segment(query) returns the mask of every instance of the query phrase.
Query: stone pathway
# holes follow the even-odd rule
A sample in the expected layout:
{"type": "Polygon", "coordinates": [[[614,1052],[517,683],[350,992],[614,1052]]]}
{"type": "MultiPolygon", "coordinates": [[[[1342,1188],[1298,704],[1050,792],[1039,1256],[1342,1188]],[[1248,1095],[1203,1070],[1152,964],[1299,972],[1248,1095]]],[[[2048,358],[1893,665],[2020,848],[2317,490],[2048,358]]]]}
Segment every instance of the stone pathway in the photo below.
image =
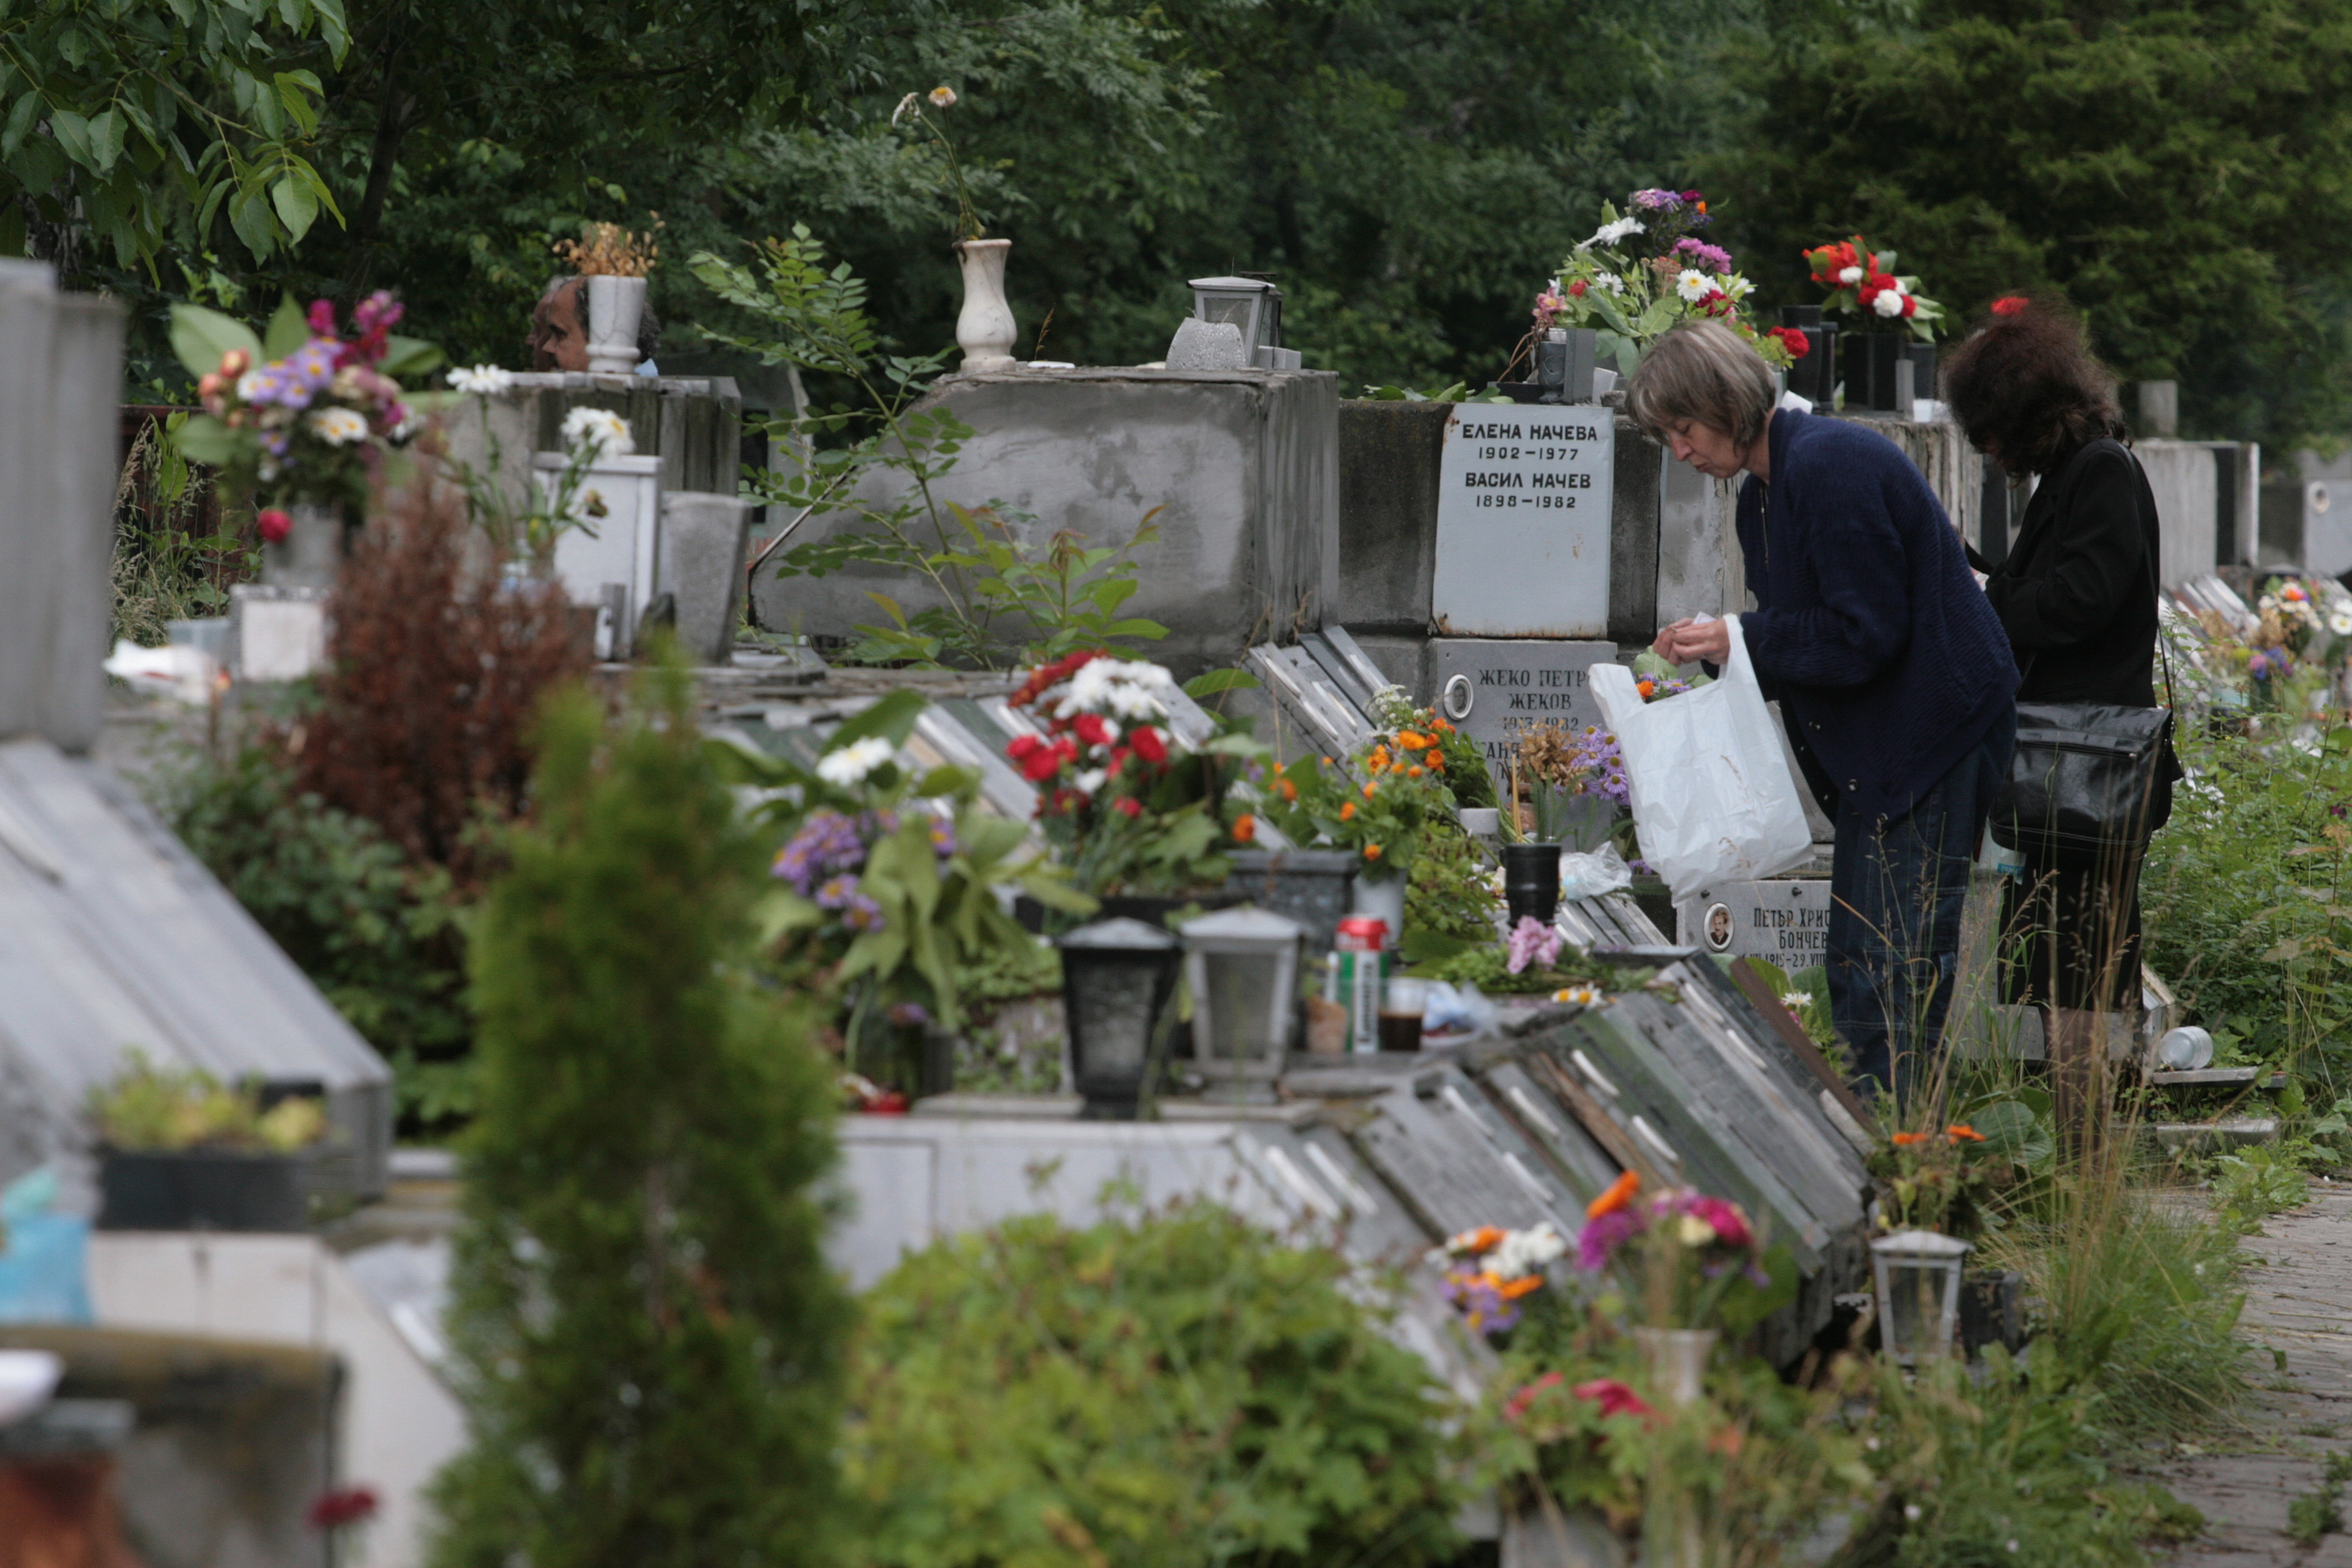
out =
{"type": "MultiPolygon", "coordinates": [[[[2249,1401],[2245,1436],[2215,1446],[2225,1451],[2174,1461],[2160,1475],[2179,1497],[2200,1510],[2208,1522],[2204,1536],[2158,1561],[2168,1568],[2352,1567],[2352,1534],[2332,1533],[2306,1551],[2284,1533],[2289,1503],[2318,1485],[2321,1454],[2352,1447],[2352,1190],[2315,1184],[2317,1195],[2305,1208],[2266,1220],[2263,1235],[2245,1238],[2242,1246],[2265,1262],[2247,1271],[2248,1300],[2241,1326],[2258,1348],[2248,1373],[2257,1385],[2249,1401]],[[2285,1353],[2285,1372],[2278,1373],[2263,1346],[2285,1353]]],[[[2352,1519],[2352,1489],[2347,1489],[2347,1515],[2352,1519]]]]}

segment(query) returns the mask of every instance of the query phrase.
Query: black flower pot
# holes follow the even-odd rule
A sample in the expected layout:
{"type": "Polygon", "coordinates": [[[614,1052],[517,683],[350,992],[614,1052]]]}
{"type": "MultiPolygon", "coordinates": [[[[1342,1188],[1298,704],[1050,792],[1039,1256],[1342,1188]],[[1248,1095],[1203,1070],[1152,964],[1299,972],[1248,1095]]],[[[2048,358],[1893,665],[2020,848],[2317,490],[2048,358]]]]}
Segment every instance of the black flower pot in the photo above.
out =
{"type": "Polygon", "coordinates": [[[96,1227],[102,1230],[298,1232],[309,1229],[308,1155],[197,1149],[166,1152],[105,1149],[100,1157],[100,1209],[96,1227]]]}
{"type": "Polygon", "coordinates": [[[1559,898],[1559,863],[1563,847],[1558,844],[1517,843],[1502,846],[1506,900],[1509,924],[1515,931],[1521,919],[1530,917],[1548,926],[1557,912],[1559,898]]]}

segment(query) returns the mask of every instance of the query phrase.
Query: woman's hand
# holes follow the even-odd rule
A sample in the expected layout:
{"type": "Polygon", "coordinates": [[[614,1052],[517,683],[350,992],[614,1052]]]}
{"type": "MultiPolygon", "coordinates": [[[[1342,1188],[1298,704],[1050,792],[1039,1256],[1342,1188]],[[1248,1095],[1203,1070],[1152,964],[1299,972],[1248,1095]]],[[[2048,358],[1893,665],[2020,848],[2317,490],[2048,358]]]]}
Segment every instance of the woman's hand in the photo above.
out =
{"type": "Polygon", "coordinates": [[[1728,659],[1729,637],[1727,621],[1717,618],[1700,623],[1686,617],[1661,630],[1652,650],[1668,662],[1678,665],[1701,660],[1719,666],[1728,659]]]}

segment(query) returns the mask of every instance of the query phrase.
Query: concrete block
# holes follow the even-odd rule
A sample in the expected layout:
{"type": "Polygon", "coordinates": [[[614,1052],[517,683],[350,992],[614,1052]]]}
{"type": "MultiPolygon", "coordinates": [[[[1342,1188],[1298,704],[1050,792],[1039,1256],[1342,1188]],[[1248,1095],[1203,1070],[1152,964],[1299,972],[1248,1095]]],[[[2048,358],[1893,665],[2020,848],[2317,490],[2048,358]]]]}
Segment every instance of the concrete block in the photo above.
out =
{"type": "MultiPolygon", "coordinates": [[[[933,494],[971,509],[998,505],[1005,523],[1034,550],[1066,531],[1095,545],[1126,541],[1150,515],[1160,540],[1139,552],[1141,590],[1123,609],[1170,628],[1153,655],[1183,675],[1239,661],[1248,645],[1319,625],[1339,595],[1337,378],[1327,372],[1083,370],[985,373],[945,377],[919,406],[949,408],[977,432],[933,494]]],[[[836,637],[879,617],[866,591],[888,593],[911,612],[937,602],[900,574],[856,567],[821,580],[763,574],[751,588],[761,625],[836,637]]],[[[860,527],[853,512],[812,516],[794,542],[860,527]]],[[[893,494],[898,475],[870,475],[858,500],[877,505],[893,494]]]]}
{"type": "Polygon", "coordinates": [[[1239,326],[1230,322],[1214,322],[1189,317],[1179,325],[1165,356],[1165,369],[1182,371],[1228,371],[1250,368],[1250,353],[1239,326]]]}
{"type": "Polygon", "coordinates": [[[0,262],[0,353],[13,370],[0,394],[0,471],[10,478],[0,498],[0,737],[29,731],[77,753],[94,746],[101,726],[108,612],[122,331],[121,310],[110,300],[58,293],[46,263],[0,262]]]}
{"type": "Polygon", "coordinates": [[[729,663],[742,600],[751,510],[748,502],[731,494],[672,492],[663,496],[658,583],[674,595],[679,645],[700,665],[729,663]]]}
{"type": "Polygon", "coordinates": [[[1435,518],[1444,431],[1453,405],[1433,402],[1345,400],[1338,414],[1339,582],[1335,617],[1356,633],[1423,633],[1430,622],[1435,518]]]}
{"type": "Polygon", "coordinates": [[[2218,523],[2221,498],[2220,477],[2212,444],[2163,439],[2139,441],[2135,450],[2157,503],[2161,538],[2160,568],[2162,581],[2168,586],[2210,571],[2218,557],[2218,523]]]}
{"type": "Polygon", "coordinates": [[[617,413],[629,422],[636,455],[660,458],[656,471],[663,489],[732,494],[740,489],[742,402],[733,379],[724,376],[649,377],[569,373],[517,374],[509,391],[486,399],[464,398],[444,416],[450,462],[468,465],[478,475],[491,479],[518,508],[530,502],[533,453],[562,451],[562,422],[572,408],[590,405],[617,413]]]}

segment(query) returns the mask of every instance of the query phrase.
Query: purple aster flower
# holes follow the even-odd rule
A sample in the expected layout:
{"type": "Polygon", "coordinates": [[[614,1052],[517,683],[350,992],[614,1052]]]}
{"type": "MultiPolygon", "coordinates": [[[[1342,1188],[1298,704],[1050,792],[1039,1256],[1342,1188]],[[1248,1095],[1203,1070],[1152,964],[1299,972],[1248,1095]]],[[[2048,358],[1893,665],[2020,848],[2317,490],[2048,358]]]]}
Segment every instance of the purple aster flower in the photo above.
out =
{"type": "Polygon", "coordinates": [[[853,892],[842,911],[843,922],[853,931],[862,932],[880,930],[886,922],[878,902],[862,892],[853,892]]]}
{"type": "Polygon", "coordinates": [[[1490,1335],[1504,1333],[1517,1323],[1522,1314],[1517,1303],[1503,1297],[1493,1280],[1481,1272],[1457,1268],[1447,1273],[1442,1290],[1450,1303],[1462,1313],[1469,1327],[1490,1335]]]}
{"type": "Polygon", "coordinates": [[[1578,1237],[1578,1268],[1587,1272],[1597,1272],[1607,1267],[1620,1247],[1647,1227],[1647,1220],[1635,1205],[1628,1205],[1587,1220],[1578,1237]]]}
{"type": "Polygon", "coordinates": [[[919,1003],[908,1001],[892,1004],[887,1010],[887,1020],[893,1026],[908,1027],[929,1024],[930,1016],[926,1008],[919,1003]]]}
{"type": "Polygon", "coordinates": [[[932,847],[940,858],[950,858],[961,850],[952,822],[945,818],[934,817],[929,829],[932,847]]]}
{"type": "Polygon", "coordinates": [[[814,897],[818,884],[841,873],[854,872],[864,867],[867,847],[856,821],[843,814],[830,810],[813,813],[778,855],[772,868],[772,875],[789,882],[804,897],[814,897]]]}
{"type": "Polygon", "coordinates": [[[1677,210],[1684,205],[1682,196],[1678,193],[1662,189],[1651,188],[1634,192],[1631,197],[1632,206],[1643,211],[1668,212],[1677,210]]]}
{"type": "Polygon", "coordinates": [[[1732,257],[1723,248],[1692,237],[1685,237],[1677,241],[1673,247],[1673,254],[1690,258],[1691,263],[1701,270],[1719,275],[1729,274],[1733,269],[1732,257]]]}

